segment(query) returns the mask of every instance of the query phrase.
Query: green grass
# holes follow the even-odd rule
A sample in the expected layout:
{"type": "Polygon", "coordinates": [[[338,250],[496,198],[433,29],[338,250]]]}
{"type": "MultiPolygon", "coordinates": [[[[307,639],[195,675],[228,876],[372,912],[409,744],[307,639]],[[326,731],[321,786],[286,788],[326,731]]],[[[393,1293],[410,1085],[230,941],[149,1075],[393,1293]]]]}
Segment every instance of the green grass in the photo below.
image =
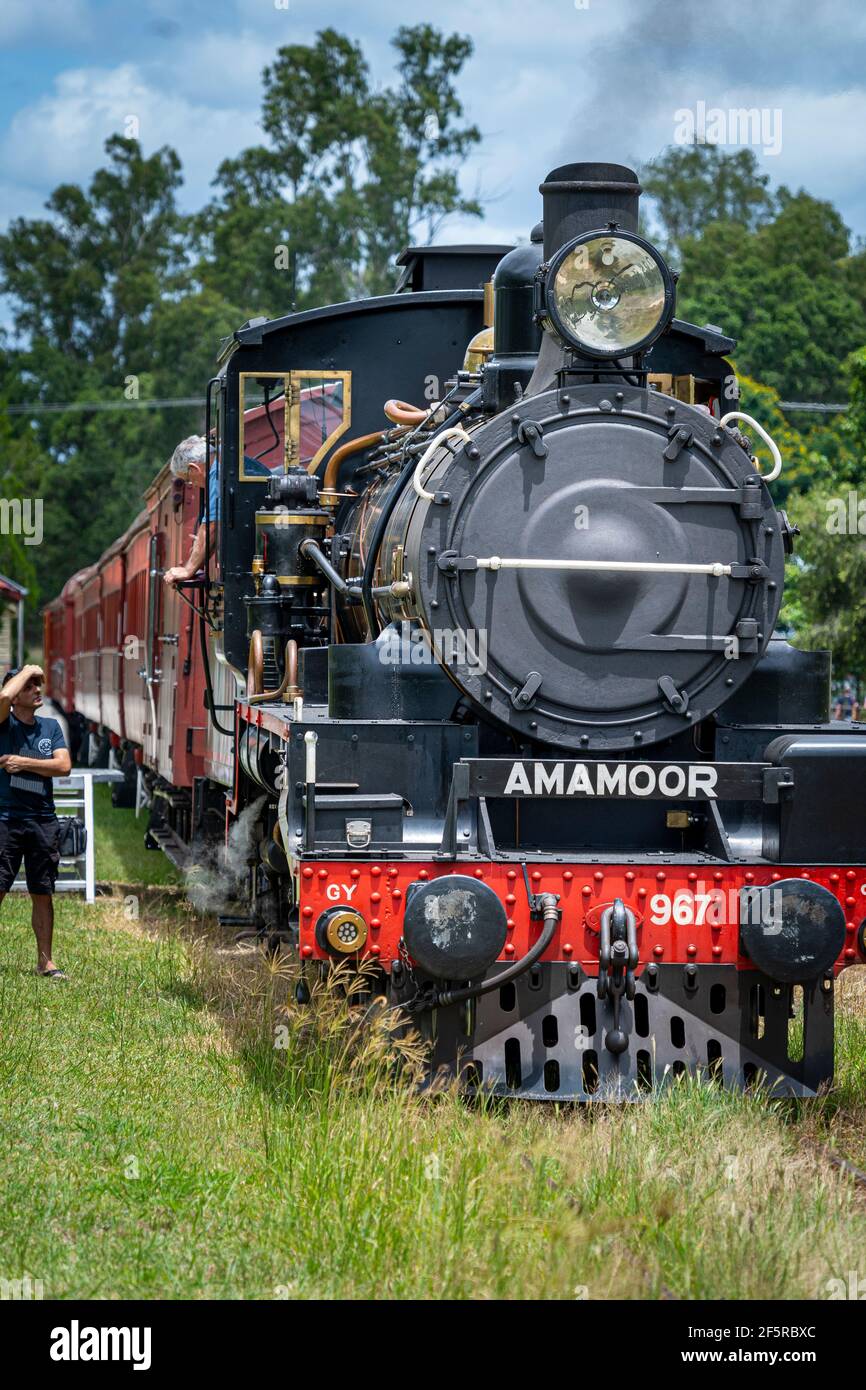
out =
{"type": "Polygon", "coordinates": [[[163,853],[144,849],[144,838],[148,814],[144,810],[137,821],[133,810],[112,808],[110,799],[111,789],[109,784],[95,784],[94,789],[94,812],[97,824],[96,845],[96,874],[98,880],[133,884],[168,885],[181,883],[181,876],[163,853]]]}
{"type": "Polygon", "coordinates": [[[46,1297],[155,1298],[758,1298],[827,1297],[827,1280],[863,1270],[866,1212],[863,1196],[818,1156],[816,1142],[850,1142],[866,1116],[863,978],[855,979],[840,1031],[839,1088],[829,1100],[796,1106],[722,1092],[686,1079],[655,1103],[625,1108],[469,1107],[449,1091],[425,1100],[395,1072],[393,1034],[380,1018],[358,1028],[359,1005],[330,988],[305,1012],[290,1004],[291,979],[257,955],[224,948],[166,895],[142,896],[140,919],[129,921],[121,896],[88,908],[69,896],[58,900],[57,958],[72,974],[67,986],[36,980],[26,898],[6,899],[0,923],[0,1278],[41,1278],[46,1297]]]}

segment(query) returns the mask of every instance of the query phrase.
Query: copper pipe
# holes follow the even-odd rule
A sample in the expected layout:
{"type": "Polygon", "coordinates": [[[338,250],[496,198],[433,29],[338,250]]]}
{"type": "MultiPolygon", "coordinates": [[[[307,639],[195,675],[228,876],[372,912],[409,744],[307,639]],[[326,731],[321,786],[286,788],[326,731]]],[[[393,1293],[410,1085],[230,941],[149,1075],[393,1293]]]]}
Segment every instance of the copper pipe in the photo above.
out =
{"type": "MultiPolygon", "coordinates": [[[[261,630],[255,629],[252,635],[250,645],[250,673],[256,675],[255,684],[257,689],[247,696],[247,703],[252,704],[285,700],[290,701],[298,697],[300,690],[297,682],[298,670],[298,648],[296,640],[291,639],[286,643],[283,680],[274,691],[260,691],[258,687],[262,677],[263,654],[261,630]],[[257,657],[261,663],[256,667],[257,657]]],[[[248,691],[250,678],[248,673],[248,691]]]]}
{"type": "Polygon", "coordinates": [[[263,649],[262,634],[260,629],[255,629],[251,634],[249,647],[247,677],[247,696],[255,695],[261,692],[263,676],[263,649]]]}
{"type": "Polygon", "coordinates": [[[360,436],[348,442],[335,451],[328,461],[325,471],[322,486],[325,491],[336,491],[338,471],[344,459],[361,450],[384,441],[388,431],[378,431],[373,433],[360,436]]]}
{"type": "Polygon", "coordinates": [[[406,402],[390,398],[384,405],[384,412],[387,418],[396,424],[415,426],[422,423],[428,418],[430,412],[406,402]]]}
{"type": "Polygon", "coordinates": [[[322,485],[322,491],[336,491],[338,472],[344,459],[361,450],[390,441],[405,433],[408,426],[401,426],[395,429],[388,429],[361,436],[348,442],[335,451],[327,463],[322,485]]]}

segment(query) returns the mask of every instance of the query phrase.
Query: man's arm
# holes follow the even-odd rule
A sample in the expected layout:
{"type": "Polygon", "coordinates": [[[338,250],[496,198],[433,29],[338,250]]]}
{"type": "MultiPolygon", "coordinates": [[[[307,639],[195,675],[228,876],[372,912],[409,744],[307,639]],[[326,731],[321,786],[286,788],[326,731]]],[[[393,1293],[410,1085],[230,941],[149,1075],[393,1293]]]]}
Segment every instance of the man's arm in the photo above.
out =
{"type": "MultiPolygon", "coordinates": [[[[199,527],[193,542],[187,561],[183,565],[170,568],[164,575],[164,581],[169,587],[173,587],[180,581],[191,579],[202,566],[204,562],[206,550],[206,528],[203,522],[199,527]]],[[[210,528],[211,533],[210,546],[211,554],[213,554],[216,546],[216,523],[212,522],[210,528]]]]}
{"type": "Polygon", "coordinates": [[[66,776],[71,772],[71,758],[68,750],[64,747],[56,750],[51,758],[34,758],[11,754],[0,757],[0,766],[11,775],[30,772],[49,777],[66,776]]]}
{"type": "Polygon", "coordinates": [[[37,677],[41,680],[45,679],[42,668],[37,665],[32,664],[23,666],[16,676],[7,681],[0,692],[0,723],[5,722],[8,718],[13,702],[31,679],[37,677]]]}

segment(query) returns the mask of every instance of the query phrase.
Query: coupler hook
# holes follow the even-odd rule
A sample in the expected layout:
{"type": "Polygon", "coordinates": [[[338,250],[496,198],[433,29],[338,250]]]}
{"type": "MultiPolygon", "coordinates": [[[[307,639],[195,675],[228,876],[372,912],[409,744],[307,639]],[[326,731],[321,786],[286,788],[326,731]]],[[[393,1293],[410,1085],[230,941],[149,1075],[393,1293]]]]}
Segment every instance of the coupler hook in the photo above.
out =
{"type": "Polygon", "coordinates": [[[638,963],[638,952],[635,914],[619,898],[601,913],[600,926],[599,967],[597,991],[599,999],[610,999],[613,1011],[613,1027],[606,1032],[605,1045],[610,1052],[616,1055],[623,1053],[628,1045],[627,1035],[620,1025],[620,1007],[623,994],[631,1001],[635,995],[635,970],[638,963]]]}

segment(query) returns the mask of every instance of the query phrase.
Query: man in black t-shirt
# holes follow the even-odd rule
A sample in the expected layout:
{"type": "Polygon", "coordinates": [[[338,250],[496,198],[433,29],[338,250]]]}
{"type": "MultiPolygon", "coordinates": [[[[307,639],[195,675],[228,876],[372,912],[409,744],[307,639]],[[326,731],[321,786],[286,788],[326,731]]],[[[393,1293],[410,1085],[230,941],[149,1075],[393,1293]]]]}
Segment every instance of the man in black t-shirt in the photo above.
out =
{"type": "Polygon", "coordinates": [[[37,943],[37,975],[53,979],[66,979],[52,959],[53,915],[53,895],[58,868],[60,827],[55,811],[51,778],[70,774],[71,760],[59,722],[35,713],[42,704],[43,671],[38,666],[30,665],[8,671],[0,688],[0,904],[11,887],[24,860],[27,886],[32,902],[32,923],[37,943]]]}

